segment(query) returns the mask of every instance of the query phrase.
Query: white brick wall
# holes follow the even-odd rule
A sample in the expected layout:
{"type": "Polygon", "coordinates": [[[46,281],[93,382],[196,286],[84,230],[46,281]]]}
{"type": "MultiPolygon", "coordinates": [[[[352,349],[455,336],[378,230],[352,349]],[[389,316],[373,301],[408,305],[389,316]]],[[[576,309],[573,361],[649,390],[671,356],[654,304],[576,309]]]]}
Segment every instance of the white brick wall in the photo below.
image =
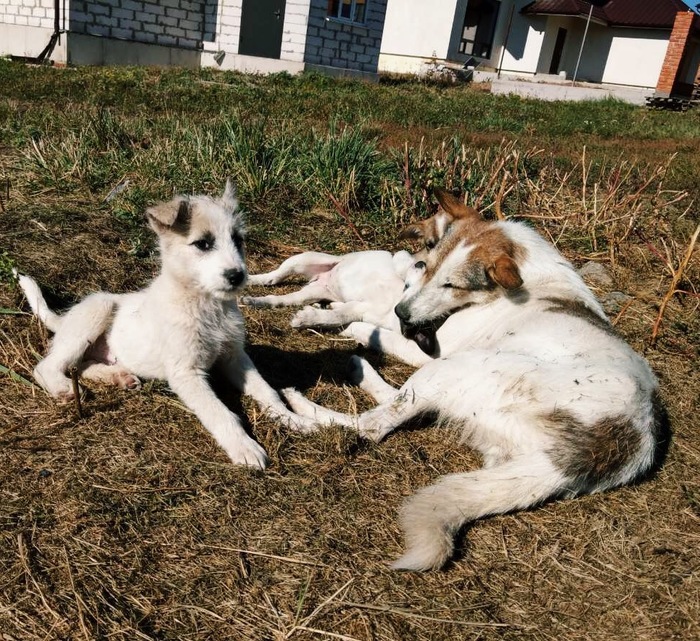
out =
{"type": "Polygon", "coordinates": [[[54,24],[54,19],[53,0],[2,0],[0,3],[0,23],[34,26],[52,29],[54,24]]]}
{"type": "MultiPolygon", "coordinates": [[[[190,49],[201,48],[210,52],[221,50],[233,55],[238,55],[243,0],[220,0],[214,5],[201,0],[61,0],[60,27],[73,33],[107,37],[190,49]]],[[[280,60],[303,64],[310,5],[311,0],[286,0],[280,60]]],[[[54,0],[0,0],[0,24],[31,26],[54,29],[54,0]]],[[[4,51],[0,43],[0,55],[4,51]]]]}

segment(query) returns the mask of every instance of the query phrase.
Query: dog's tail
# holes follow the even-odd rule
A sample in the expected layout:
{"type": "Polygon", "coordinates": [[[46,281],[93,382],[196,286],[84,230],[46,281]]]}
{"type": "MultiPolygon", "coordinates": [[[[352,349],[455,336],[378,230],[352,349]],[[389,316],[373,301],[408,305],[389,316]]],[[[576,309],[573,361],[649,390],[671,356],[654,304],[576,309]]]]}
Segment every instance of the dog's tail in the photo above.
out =
{"type": "Polygon", "coordinates": [[[37,283],[30,277],[15,272],[18,281],[33,312],[49,330],[55,333],[61,325],[61,317],[50,309],[45,300],[37,283]]]}
{"type": "Polygon", "coordinates": [[[463,525],[484,516],[503,513],[532,506],[558,495],[565,488],[565,479],[544,453],[534,453],[528,456],[519,456],[506,463],[468,473],[448,475],[439,480],[436,484],[422,489],[406,502],[402,510],[402,521],[408,549],[402,557],[392,564],[392,568],[424,571],[441,567],[452,554],[455,535],[463,525]]]}

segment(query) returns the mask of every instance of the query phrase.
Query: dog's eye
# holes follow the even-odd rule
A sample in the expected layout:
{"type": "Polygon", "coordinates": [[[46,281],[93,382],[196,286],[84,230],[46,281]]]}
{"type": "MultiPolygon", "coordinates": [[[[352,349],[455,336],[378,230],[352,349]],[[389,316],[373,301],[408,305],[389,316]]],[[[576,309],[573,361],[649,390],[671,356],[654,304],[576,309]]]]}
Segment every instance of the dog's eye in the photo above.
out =
{"type": "Polygon", "coordinates": [[[203,252],[210,251],[214,246],[214,239],[207,236],[190,243],[194,246],[199,250],[203,252]]]}
{"type": "Polygon", "coordinates": [[[244,242],[244,237],[237,233],[233,233],[231,237],[233,242],[236,247],[236,248],[240,250],[243,246],[244,242]]]}
{"type": "Polygon", "coordinates": [[[445,282],[442,286],[443,288],[450,289],[458,289],[458,287],[453,284],[449,282],[445,282]]]}
{"type": "Polygon", "coordinates": [[[433,249],[436,245],[437,244],[435,240],[431,239],[425,241],[425,245],[427,249],[433,249]]]}

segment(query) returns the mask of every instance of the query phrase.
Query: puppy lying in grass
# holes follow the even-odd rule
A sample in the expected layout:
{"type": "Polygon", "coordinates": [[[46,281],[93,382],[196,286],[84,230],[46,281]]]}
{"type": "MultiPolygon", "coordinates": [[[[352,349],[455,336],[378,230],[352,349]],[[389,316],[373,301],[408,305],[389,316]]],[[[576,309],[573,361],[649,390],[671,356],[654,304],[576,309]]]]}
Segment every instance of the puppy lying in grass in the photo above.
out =
{"type": "Polygon", "coordinates": [[[162,265],[160,273],[145,289],[128,294],[93,293],[60,316],[49,309],[36,282],[27,276],[18,275],[19,282],[35,315],[55,334],[48,354],[34,369],[35,380],[52,396],[63,401],[72,400],[74,392],[68,373],[75,367],[82,378],[114,384],[126,389],[139,389],[141,378],[166,380],[172,389],[195,414],[234,463],[263,469],[267,461],[266,452],[245,431],[238,417],[223,404],[210,387],[208,378],[211,368],[219,367],[236,388],[255,399],[268,414],[303,432],[313,423],[290,412],[278,395],[263,379],[244,350],[245,331],[243,319],[236,302],[236,296],[246,282],[247,276],[244,251],[245,227],[232,184],[228,181],[222,196],[216,199],[204,195],[180,196],[146,210],[148,222],[158,237],[162,265]]]}

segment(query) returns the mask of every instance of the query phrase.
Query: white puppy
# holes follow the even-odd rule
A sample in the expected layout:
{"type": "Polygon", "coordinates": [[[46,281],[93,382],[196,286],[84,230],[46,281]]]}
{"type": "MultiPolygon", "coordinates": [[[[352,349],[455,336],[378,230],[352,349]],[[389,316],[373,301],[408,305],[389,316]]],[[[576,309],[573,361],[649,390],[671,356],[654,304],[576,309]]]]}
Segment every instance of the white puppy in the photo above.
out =
{"type": "Polygon", "coordinates": [[[180,196],[147,210],[148,221],[158,236],[162,263],[161,273],[148,287],[140,291],[121,295],[101,292],[90,295],[60,316],[49,309],[35,281],[26,276],[19,276],[19,282],[33,311],[55,335],[49,353],[35,368],[36,381],[52,396],[67,401],[74,396],[68,372],[75,367],[82,378],[102,381],[131,389],[140,387],[139,378],[165,379],[176,394],[193,411],[234,463],[264,468],[267,457],[262,447],[247,435],[239,419],[216,396],[208,382],[209,371],[217,365],[239,390],[255,399],[269,415],[287,422],[294,429],[306,430],[310,422],[290,412],[275,391],[265,382],[244,350],[245,323],[234,299],[247,279],[244,251],[244,226],[233,186],[228,181],[223,195],[216,199],[206,196],[180,196]]]}
{"type": "Polygon", "coordinates": [[[303,276],[310,282],[296,292],[284,295],[248,296],[242,297],[241,302],[254,307],[269,307],[309,305],[296,313],[291,322],[292,326],[298,328],[312,327],[319,328],[342,327],[354,321],[363,321],[392,330],[399,331],[400,327],[393,308],[400,298],[404,287],[405,274],[416,259],[406,250],[392,255],[389,251],[372,251],[360,251],[338,256],[317,252],[305,252],[291,257],[271,272],[249,276],[249,285],[274,285],[284,282],[294,276],[303,276]],[[312,307],[309,303],[327,302],[332,304],[327,309],[312,307]]]}
{"type": "MultiPolygon", "coordinates": [[[[433,359],[419,347],[421,334],[411,341],[402,336],[400,322],[393,309],[404,292],[406,275],[415,263],[426,255],[425,249],[415,255],[403,250],[393,254],[387,251],[374,250],[354,252],[338,256],[317,252],[306,252],[290,257],[273,271],[249,276],[249,284],[269,286],[285,282],[295,276],[302,276],[310,282],[298,291],[283,295],[245,296],[240,299],[243,304],[259,308],[306,305],[291,319],[291,326],[297,328],[343,328],[340,335],[354,339],[365,346],[390,354],[411,365],[418,367],[433,359]],[[329,303],[328,308],[318,308],[310,303],[329,303]]],[[[444,211],[435,216],[402,232],[401,237],[417,235],[419,229],[428,233],[437,217],[445,218],[444,211]]]]}
{"type": "Polygon", "coordinates": [[[573,267],[546,241],[521,222],[487,222],[444,191],[437,196],[453,220],[424,262],[418,262],[407,276],[407,288],[396,310],[407,338],[422,334],[421,345],[448,355],[424,364],[398,391],[383,381],[367,363],[355,357],[356,372],[363,386],[381,404],[357,417],[321,408],[293,390],[285,393],[293,408],[324,424],[335,423],[357,429],[362,436],[378,441],[404,423],[420,415],[437,415],[439,424],[457,428],[463,441],[482,453],[484,467],[477,471],[447,476],[410,499],[403,508],[403,524],[409,549],[393,567],[420,570],[440,567],[452,554],[454,537],[462,525],[484,516],[527,508],[549,499],[606,490],[635,480],[658,464],[667,439],[663,409],[658,396],[657,382],[646,361],[615,334],[602,309],[573,267]],[[440,340],[435,339],[438,326],[445,330],[440,340]]]}

